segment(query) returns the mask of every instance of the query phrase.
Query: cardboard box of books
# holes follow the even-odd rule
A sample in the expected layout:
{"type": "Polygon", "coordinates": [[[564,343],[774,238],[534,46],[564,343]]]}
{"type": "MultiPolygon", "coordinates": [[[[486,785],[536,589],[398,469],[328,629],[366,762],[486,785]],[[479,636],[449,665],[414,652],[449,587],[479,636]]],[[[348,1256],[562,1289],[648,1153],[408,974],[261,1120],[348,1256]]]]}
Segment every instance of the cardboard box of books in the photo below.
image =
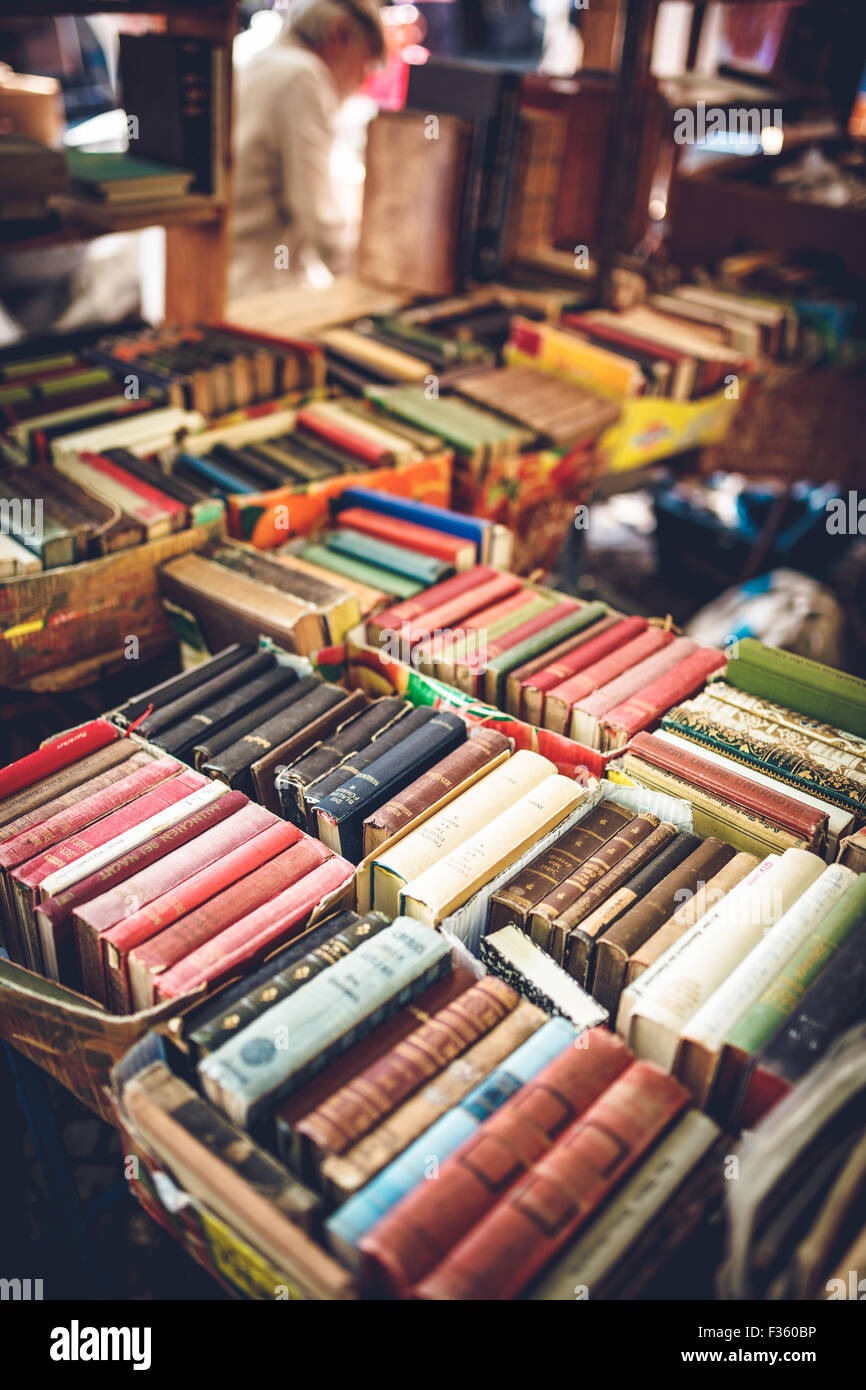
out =
{"type": "MultiPolygon", "coordinates": [[[[449,507],[451,498],[453,458],[450,450],[440,443],[432,452],[409,449],[391,464],[369,467],[359,456],[357,470],[336,473],[329,469],[329,475],[266,490],[231,493],[227,499],[229,532],[234,538],[247,541],[260,549],[269,549],[284,544],[295,536],[305,536],[327,525],[330,519],[330,501],[348,487],[371,486],[436,506],[449,507]]],[[[299,413],[295,411],[280,411],[187,438],[183,447],[186,453],[203,459],[215,445],[241,450],[247,444],[262,445],[292,431],[299,413]]]]}
{"type": "Polygon", "coordinates": [[[215,521],[99,558],[6,580],[0,588],[0,684],[14,688],[59,689],[83,685],[95,679],[101,667],[120,661],[130,637],[136,637],[140,658],[173,635],[160,595],[156,570],[166,561],[202,547],[220,532],[221,524],[215,521]]]}

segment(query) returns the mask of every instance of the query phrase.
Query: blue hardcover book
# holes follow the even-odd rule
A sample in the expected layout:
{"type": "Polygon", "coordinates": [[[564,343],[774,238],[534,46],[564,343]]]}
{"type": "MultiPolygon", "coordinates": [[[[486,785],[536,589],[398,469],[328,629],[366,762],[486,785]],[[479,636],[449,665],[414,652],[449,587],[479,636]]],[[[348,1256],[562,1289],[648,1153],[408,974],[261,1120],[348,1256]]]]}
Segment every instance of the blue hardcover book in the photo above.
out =
{"type": "Polygon", "coordinates": [[[472,541],[478,545],[479,561],[483,561],[487,537],[494,524],[490,520],[461,515],[450,510],[372,489],[355,487],[344,490],[336,500],[337,511],[354,506],[361,506],[388,516],[437,529],[449,535],[472,541]]]}
{"type": "Polygon", "coordinates": [[[509,1059],[427,1130],[359,1192],[345,1202],[325,1223],[331,1243],[342,1251],[355,1247],[370,1228],[427,1176],[431,1154],[435,1156],[440,1165],[518,1090],[574,1042],[578,1030],[563,1017],[555,1017],[545,1024],[514,1052],[509,1059]]]}
{"type": "Polygon", "coordinates": [[[178,456],[180,462],[188,469],[194,472],[205,482],[216,487],[224,494],[244,493],[249,494],[261,491],[217,463],[209,457],[200,457],[182,450],[178,456]]]}
{"type": "Polygon", "coordinates": [[[373,537],[349,528],[345,528],[328,535],[325,541],[326,548],[333,553],[346,555],[366,563],[371,563],[410,579],[419,581],[429,586],[448,578],[454,573],[454,568],[440,560],[373,537]]]}
{"type": "Polygon", "coordinates": [[[358,863],[363,856],[363,820],[387,801],[459,746],[467,737],[467,726],[458,714],[442,710],[415,732],[410,734],[341,785],[318,801],[315,807],[316,835],[327,845],[353,863],[358,863]]]}

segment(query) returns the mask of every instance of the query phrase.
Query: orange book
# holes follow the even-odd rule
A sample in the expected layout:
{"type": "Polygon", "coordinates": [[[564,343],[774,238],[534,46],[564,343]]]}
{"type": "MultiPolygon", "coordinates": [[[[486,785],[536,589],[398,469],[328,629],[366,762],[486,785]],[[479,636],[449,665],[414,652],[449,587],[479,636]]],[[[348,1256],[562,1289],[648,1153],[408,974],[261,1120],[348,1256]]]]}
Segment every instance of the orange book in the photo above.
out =
{"type": "Polygon", "coordinates": [[[457,572],[462,572],[472,567],[477,562],[477,547],[473,542],[449,535],[435,529],[359,507],[350,507],[341,511],[336,518],[337,524],[419,553],[433,557],[452,565],[457,572]]]}

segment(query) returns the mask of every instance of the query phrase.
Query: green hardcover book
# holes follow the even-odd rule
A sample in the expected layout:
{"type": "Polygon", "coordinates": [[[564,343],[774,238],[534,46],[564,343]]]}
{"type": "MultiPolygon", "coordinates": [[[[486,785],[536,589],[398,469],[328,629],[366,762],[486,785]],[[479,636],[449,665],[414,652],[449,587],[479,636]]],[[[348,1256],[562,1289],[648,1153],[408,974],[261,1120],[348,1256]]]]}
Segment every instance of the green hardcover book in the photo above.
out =
{"type": "Polygon", "coordinates": [[[473,631],[455,636],[452,641],[436,645],[431,642],[430,651],[435,658],[434,669],[422,657],[418,657],[418,669],[427,674],[433,674],[445,683],[462,689],[471,694],[476,694],[477,665],[473,660],[481,639],[487,644],[505,636],[517,627],[553,607],[555,600],[540,595],[495,622],[484,627],[483,632],[473,631]]]}
{"type": "Polygon", "coordinates": [[[355,558],[332,551],[320,544],[312,544],[303,548],[300,553],[301,558],[319,566],[383,592],[392,598],[407,599],[415,596],[427,586],[423,583],[384,569],[377,565],[367,563],[355,558]]]}
{"type": "Polygon", "coordinates": [[[500,708],[505,694],[505,683],[509,672],[544,651],[600,619],[607,611],[606,605],[600,601],[587,604],[492,658],[487,664],[484,676],[484,696],[488,703],[500,708]]]}
{"type": "Polygon", "coordinates": [[[736,657],[729,659],[725,676],[728,683],[748,692],[769,699],[836,726],[841,730],[866,737],[866,681],[797,654],[768,646],[752,638],[743,638],[738,641],[736,657]]]}
{"type": "Polygon", "coordinates": [[[347,527],[329,534],[325,542],[326,548],[330,551],[375,564],[412,580],[418,580],[427,588],[451,576],[454,572],[453,567],[438,559],[378,539],[347,527]]]}
{"type": "Polygon", "coordinates": [[[711,1110],[718,1116],[730,1117],[751,1059],[798,1007],[808,989],[853,931],[866,917],[866,874],[848,888],[773,981],[735,1024],[726,1038],[711,1099],[711,1110]]]}

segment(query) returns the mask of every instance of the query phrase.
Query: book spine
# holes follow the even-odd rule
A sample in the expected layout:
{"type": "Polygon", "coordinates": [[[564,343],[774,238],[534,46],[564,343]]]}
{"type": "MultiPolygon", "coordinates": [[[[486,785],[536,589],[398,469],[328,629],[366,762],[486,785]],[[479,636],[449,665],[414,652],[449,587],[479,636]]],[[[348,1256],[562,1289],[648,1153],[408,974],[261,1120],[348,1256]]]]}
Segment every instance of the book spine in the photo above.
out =
{"type": "MultiPolygon", "coordinates": [[[[199,1073],[206,1092],[232,1116],[246,1118],[269,1097],[278,1100],[298,1087],[311,1068],[321,1069],[331,1057],[351,1046],[353,1041],[399,1008],[451,967],[450,951],[443,938],[415,923],[399,920],[289,998],[282,1001],[199,1064],[199,1073]],[[276,1048],[274,1029],[287,1027],[292,1040],[291,1053],[276,1048]]],[[[333,870],[333,862],[316,871],[333,870]]]]}
{"type": "Polygon", "coordinates": [[[120,738],[120,732],[106,720],[101,718],[92,721],[69,733],[63,734],[42,745],[38,750],[0,769],[0,800],[4,800],[15,793],[89,755],[120,738]]]}
{"type": "Polygon", "coordinates": [[[499,1023],[520,1002],[517,993],[501,980],[487,976],[401,1042],[387,1054],[330,1097],[315,1111],[299,1123],[297,1130],[320,1157],[343,1152],[359,1140],[420,1087],[499,1023]]]}
{"type": "Polygon", "coordinates": [[[372,636],[383,630],[400,630],[403,624],[410,624],[430,609],[461,598],[497,578],[497,571],[489,566],[480,565],[427,589],[417,596],[382,611],[372,621],[373,627],[372,636]]]}
{"type": "Polygon", "coordinates": [[[614,650],[605,657],[548,691],[545,706],[546,727],[555,732],[565,733],[569,723],[570,712],[573,706],[594,691],[611,682],[624,672],[673,642],[673,633],[653,628],[614,650]]]}
{"type": "Polygon", "coordinates": [[[613,626],[570,653],[566,653],[551,665],[542,669],[529,678],[527,685],[544,692],[564,683],[597,663],[646,631],[647,623],[644,618],[635,617],[615,622],[613,626]]]}
{"type": "Polygon", "coordinates": [[[360,1189],[453,1106],[460,1102],[548,1020],[543,1010],[522,999],[502,1022],[476,1044],[437,1075],[435,1082],[408,1100],[346,1152],[326,1158],[321,1167],[321,1178],[326,1195],[336,1202],[344,1201],[360,1189]]]}
{"type": "Polygon", "coordinates": [[[158,990],[160,998],[178,998],[201,983],[213,984],[230,976],[288,934],[297,935],[315,908],[352,880],[352,866],[336,856],[332,856],[293,887],[220,933],[218,937],[192,952],[160,978],[158,990]]]}
{"type": "MultiPolygon", "coordinates": [[[[403,1298],[467,1234],[585,1111],[625,1072],[632,1059],[626,1047],[612,1045],[615,1039],[602,1028],[587,1032],[584,1047],[568,1046],[491,1116],[439,1167],[436,1184],[422,1182],[359,1242],[366,1265],[365,1281],[403,1298]],[[381,1273],[377,1280],[371,1267],[374,1262],[381,1273]]],[[[345,1228],[352,1212],[345,1209],[333,1220],[345,1228]]],[[[363,1192],[351,1203],[360,1203],[363,1192]]]]}
{"type": "Polygon", "coordinates": [[[866,736],[866,683],[854,676],[794,653],[770,647],[750,638],[740,640],[737,656],[728,663],[727,678],[730,684],[808,715],[824,720],[859,736],[866,736]]]}
{"type": "Polygon", "coordinates": [[[339,524],[388,542],[416,549],[421,553],[456,567],[461,551],[461,543],[427,528],[368,512],[360,508],[346,508],[338,514],[339,524]]]}
{"type": "Polygon", "coordinates": [[[605,750],[621,747],[636,733],[658,719],[665,711],[700,687],[710,674],[724,665],[726,659],[723,653],[704,648],[685,658],[677,667],[654,681],[639,694],[609,712],[603,723],[602,734],[602,745],[605,750]]]}
{"type": "Polygon", "coordinates": [[[161,975],[212,940],[222,931],[263,907],[305,877],[329,858],[329,851],[319,843],[306,837],[299,839],[256,869],[138,947],[130,953],[129,966],[134,998],[140,993],[142,1008],[155,998],[161,975]]]}
{"type": "Polygon", "coordinates": [[[513,1299],[587,1221],[614,1187],[648,1150],[686,1106],[689,1094],[677,1082],[649,1064],[638,1062],[629,1067],[566,1131],[498,1203],[415,1288],[415,1296],[424,1299],[513,1299]]]}

